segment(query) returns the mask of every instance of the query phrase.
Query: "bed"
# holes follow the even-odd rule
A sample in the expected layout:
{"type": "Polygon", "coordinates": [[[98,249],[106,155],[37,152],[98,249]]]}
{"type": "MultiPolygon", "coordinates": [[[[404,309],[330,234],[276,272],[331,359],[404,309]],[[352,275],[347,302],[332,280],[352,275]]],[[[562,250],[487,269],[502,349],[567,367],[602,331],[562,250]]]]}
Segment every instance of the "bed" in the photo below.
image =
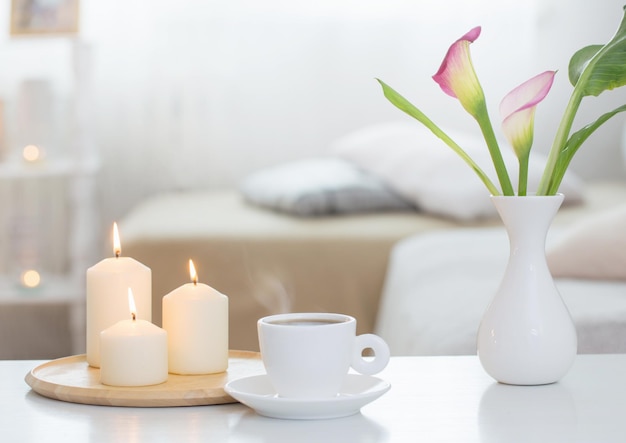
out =
{"type": "Polygon", "coordinates": [[[162,194],[146,200],[119,222],[125,255],[133,257],[151,268],[153,277],[153,322],[161,323],[161,298],[170,291],[189,281],[188,260],[193,260],[201,281],[230,297],[230,347],[237,349],[257,350],[256,320],[265,315],[293,311],[334,311],[356,316],[359,332],[372,331],[385,275],[389,251],[398,240],[420,232],[458,227],[458,223],[429,215],[406,211],[396,212],[320,216],[313,218],[295,217],[249,204],[236,189],[162,194]]]}

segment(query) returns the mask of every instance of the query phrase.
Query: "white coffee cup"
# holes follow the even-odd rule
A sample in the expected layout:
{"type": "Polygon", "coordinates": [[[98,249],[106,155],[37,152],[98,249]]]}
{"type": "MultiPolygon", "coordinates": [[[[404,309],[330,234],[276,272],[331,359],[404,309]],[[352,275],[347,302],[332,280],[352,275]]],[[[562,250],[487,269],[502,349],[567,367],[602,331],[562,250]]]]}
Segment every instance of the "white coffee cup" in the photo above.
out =
{"type": "Polygon", "coordinates": [[[356,320],[351,316],[332,313],[290,313],[269,316],[260,319],[257,323],[261,356],[271,383],[279,396],[285,397],[310,399],[331,397],[337,395],[351,367],[361,374],[372,375],[382,371],[388,363],[390,356],[389,347],[383,339],[373,334],[356,335],[356,320]],[[371,349],[375,356],[364,358],[362,354],[365,349],[371,349]]]}

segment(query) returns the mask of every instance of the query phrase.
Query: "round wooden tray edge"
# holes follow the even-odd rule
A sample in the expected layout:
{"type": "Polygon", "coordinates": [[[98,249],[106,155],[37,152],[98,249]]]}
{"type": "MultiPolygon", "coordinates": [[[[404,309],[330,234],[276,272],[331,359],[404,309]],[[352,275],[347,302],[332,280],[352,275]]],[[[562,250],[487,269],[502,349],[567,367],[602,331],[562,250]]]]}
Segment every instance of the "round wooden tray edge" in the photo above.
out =
{"type": "Polygon", "coordinates": [[[33,391],[45,397],[62,401],[89,405],[135,407],[163,407],[202,406],[232,403],[238,402],[222,389],[228,381],[250,375],[256,375],[264,372],[259,352],[232,350],[229,353],[229,367],[226,372],[218,374],[182,376],[182,375],[170,374],[167,382],[158,385],[138,387],[114,387],[93,383],[83,386],[70,385],[51,381],[37,374],[51,367],[62,370],[68,365],[84,364],[84,367],[70,369],[74,371],[94,371],[92,378],[100,371],[96,368],[92,368],[87,365],[84,354],[60,358],[42,364],[34,368],[26,374],[25,381],[33,391]],[[181,384],[185,384],[185,389],[178,388],[181,384]]]}

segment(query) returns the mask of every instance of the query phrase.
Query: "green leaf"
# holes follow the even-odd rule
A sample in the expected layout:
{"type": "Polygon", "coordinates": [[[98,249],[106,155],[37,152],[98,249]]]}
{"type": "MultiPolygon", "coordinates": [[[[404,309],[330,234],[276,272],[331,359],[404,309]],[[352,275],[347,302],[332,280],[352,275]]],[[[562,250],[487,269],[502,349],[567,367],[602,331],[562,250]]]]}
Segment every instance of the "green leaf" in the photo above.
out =
{"type": "Polygon", "coordinates": [[[606,45],[596,45],[588,46],[576,52],[570,61],[569,70],[570,80],[574,86],[581,89],[582,96],[597,96],[605,90],[611,90],[626,85],[626,15],[624,15],[618,31],[606,45]]]}
{"type": "Polygon", "coordinates": [[[443,141],[451,148],[471,167],[488,189],[492,195],[500,195],[500,191],[497,188],[484,172],[459,145],[455,142],[431,120],[421,111],[400,94],[381,80],[376,79],[382,87],[384,95],[391,103],[399,109],[417,120],[429,129],[435,135],[443,141]]]}
{"type": "Polygon", "coordinates": [[[570,60],[569,65],[568,74],[570,82],[573,86],[575,86],[583,71],[591,59],[602,49],[603,45],[592,45],[586,47],[579,50],[574,54],[570,60]]]}
{"type": "Polygon", "coordinates": [[[565,172],[566,168],[575,152],[594,130],[615,113],[607,113],[591,125],[582,129],[580,133],[570,135],[573,123],[583,98],[587,96],[599,96],[603,91],[613,89],[626,85],[626,7],[624,7],[624,14],[618,30],[610,41],[604,46],[595,45],[586,47],[576,52],[570,61],[569,70],[569,77],[574,87],[565,111],[562,117],[553,142],[544,171],[537,190],[537,195],[550,195],[556,192],[565,172]]]}
{"type": "Polygon", "coordinates": [[[591,134],[612,117],[619,113],[626,111],[626,104],[602,115],[594,122],[585,126],[573,134],[569,139],[559,155],[549,190],[553,193],[557,192],[558,188],[567,169],[574,155],[591,134]]]}

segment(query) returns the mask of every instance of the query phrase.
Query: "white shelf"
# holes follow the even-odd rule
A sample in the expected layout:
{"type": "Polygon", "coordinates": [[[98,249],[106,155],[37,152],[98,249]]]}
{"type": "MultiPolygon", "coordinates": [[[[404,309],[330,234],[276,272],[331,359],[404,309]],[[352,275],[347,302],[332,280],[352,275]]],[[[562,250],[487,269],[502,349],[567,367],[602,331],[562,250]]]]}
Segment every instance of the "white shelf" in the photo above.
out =
{"type": "Polygon", "coordinates": [[[9,161],[0,163],[0,179],[22,179],[47,178],[69,176],[73,176],[92,175],[98,168],[98,161],[94,159],[76,160],[66,158],[52,161],[48,160],[43,160],[31,163],[24,161],[9,161]]]}
{"type": "Polygon", "coordinates": [[[35,288],[29,288],[21,285],[17,278],[12,278],[4,275],[0,279],[0,304],[8,302],[57,301],[78,301],[84,298],[83,282],[68,276],[51,276],[43,275],[41,284],[35,288]]]}
{"type": "MultiPolygon", "coordinates": [[[[96,194],[96,175],[99,165],[96,147],[93,139],[92,80],[89,44],[77,40],[71,55],[72,90],[56,102],[67,101],[70,107],[66,110],[51,105],[50,98],[31,84],[14,108],[21,111],[14,118],[13,133],[6,159],[0,163],[0,306],[16,308],[24,317],[11,326],[16,332],[29,329],[29,318],[23,305],[42,305],[40,312],[48,312],[46,304],[59,304],[67,307],[71,313],[72,344],[75,350],[84,352],[85,271],[95,261],[96,241],[99,233],[96,194]],[[45,157],[28,163],[22,156],[19,148],[27,144],[61,148],[57,150],[44,150],[45,157]],[[20,283],[19,274],[23,269],[33,269],[41,273],[41,282],[36,288],[27,288],[20,283]],[[47,117],[52,117],[46,111],[68,111],[63,124],[49,128],[47,117]],[[45,131],[38,131],[45,125],[45,131]]],[[[60,330],[67,325],[46,325],[60,330]]],[[[12,333],[4,332],[6,342],[12,333]]]]}

